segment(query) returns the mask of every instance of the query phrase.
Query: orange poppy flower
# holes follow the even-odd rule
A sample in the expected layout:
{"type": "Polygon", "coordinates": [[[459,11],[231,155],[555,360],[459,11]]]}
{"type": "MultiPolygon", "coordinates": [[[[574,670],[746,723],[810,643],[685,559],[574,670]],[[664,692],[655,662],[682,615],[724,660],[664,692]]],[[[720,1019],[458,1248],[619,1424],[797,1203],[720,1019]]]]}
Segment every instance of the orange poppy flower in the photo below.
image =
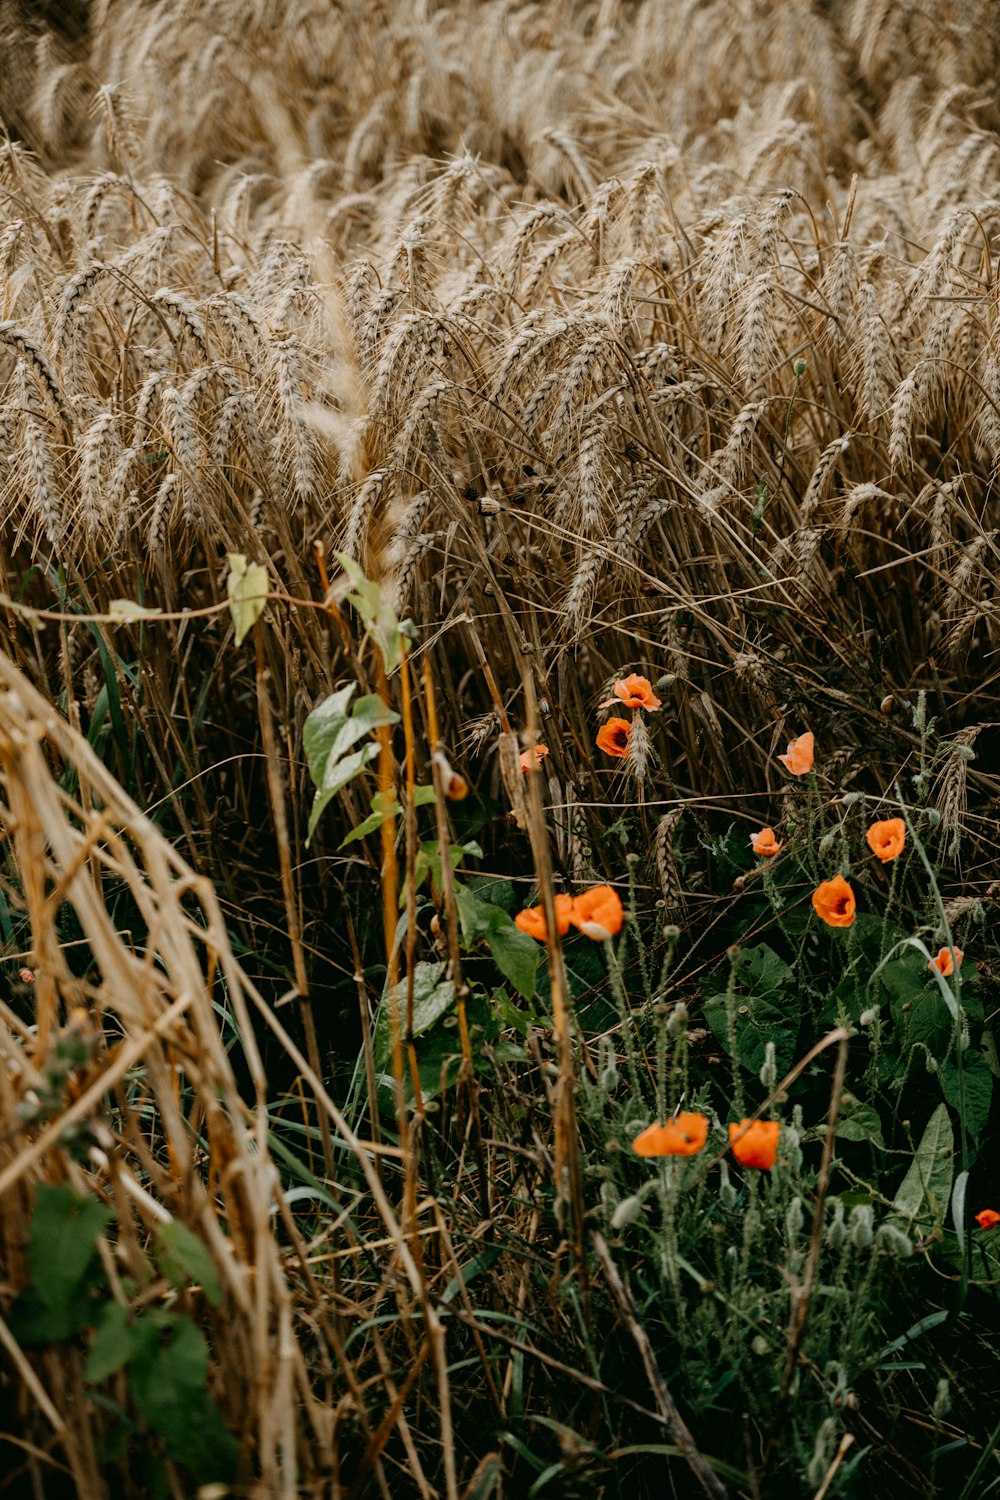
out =
{"type": "Polygon", "coordinates": [[[631,674],[625,678],[619,680],[614,684],[613,693],[627,708],[642,708],[652,712],[658,711],[662,705],[661,700],[654,695],[651,684],[646,677],[636,674],[631,674]]]}
{"type": "Polygon", "coordinates": [[[856,899],[852,887],[842,876],[838,875],[832,879],[821,883],[812,894],[813,907],[824,922],[833,927],[846,928],[853,923],[856,913],[856,899]]]}
{"type": "Polygon", "coordinates": [[[542,744],[537,744],[533,748],[523,751],[520,756],[520,768],[523,774],[539,768],[542,760],[549,754],[548,746],[542,744]]]}
{"type": "Polygon", "coordinates": [[[906,836],[906,824],[902,818],[894,818],[873,823],[866,832],[866,840],[871,851],[883,863],[887,863],[897,858],[904,848],[906,836]]]}
{"type": "Polygon", "coordinates": [[[944,978],[952,977],[956,968],[960,966],[964,957],[964,951],[955,947],[953,960],[951,948],[942,947],[936,957],[930,961],[928,967],[932,969],[936,968],[944,978]]]}
{"type": "Polygon", "coordinates": [[[807,732],[789,742],[786,753],[782,754],[777,757],[785,766],[790,775],[800,776],[806,774],[813,768],[814,758],[814,736],[812,732],[807,732]]]}
{"type": "Polygon", "coordinates": [[[777,855],[783,845],[783,841],[776,840],[773,829],[766,827],[760,831],[750,835],[750,841],[753,851],[759,855],[769,857],[777,855]]]}
{"type": "Polygon", "coordinates": [[[617,758],[626,757],[629,753],[629,741],[632,730],[630,722],[622,718],[612,716],[599,730],[596,739],[597,746],[606,753],[617,758]]]}
{"type": "Polygon", "coordinates": [[[632,1148],[635,1153],[645,1157],[662,1156],[691,1156],[701,1151],[706,1144],[710,1122],[704,1114],[683,1111],[675,1118],[668,1119],[663,1125],[655,1122],[642,1131],[632,1142],[632,1148]]]}
{"type": "Polygon", "coordinates": [[[728,1130],[731,1146],[734,1155],[742,1166],[771,1171],[777,1158],[780,1124],[774,1121],[756,1121],[752,1123],[744,1120],[738,1123],[729,1123],[728,1130]]]}
{"type": "MultiPolygon", "coordinates": [[[[520,911],[515,917],[514,921],[519,930],[541,942],[546,942],[548,938],[544,907],[538,906],[520,911]]],[[[572,918],[573,898],[564,894],[554,896],[556,922],[558,934],[563,937],[568,931],[572,918]]]]}
{"type": "Polygon", "coordinates": [[[983,1209],[974,1216],[977,1224],[984,1230],[988,1230],[993,1228],[1000,1223],[1000,1213],[992,1209],[983,1209]]]}
{"type": "Polygon", "coordinates": [[[600,885],[592,888],[574,899],[569,920],[587,936],[596,941],[603,941],[620,932],[623,922],[623,910],[621,901],[614,889],[607,885],[600,885]]]}

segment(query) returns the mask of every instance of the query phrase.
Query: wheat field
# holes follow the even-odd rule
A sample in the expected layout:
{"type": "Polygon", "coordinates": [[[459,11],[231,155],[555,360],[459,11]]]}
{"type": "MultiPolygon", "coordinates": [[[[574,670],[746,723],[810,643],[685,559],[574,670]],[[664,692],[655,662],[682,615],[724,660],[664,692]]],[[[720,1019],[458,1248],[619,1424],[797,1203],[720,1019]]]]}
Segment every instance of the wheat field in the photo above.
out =
{"type": "MultiPolygon", "coordinates": [[[[356,561],[409,626],[409,661],[435,690],[413,709],[420,732],[476,792],[479,819],[451,828],[527,901],[536,882],[620,881],[625,847],[635,913],[684,932],[671,982],[687,997],[723,959],[742,882],[726,839],[796,810],[774,754],[807,727],[823,746],[823,808],[879,807],[914,784],[927,806],[943,905],[961,941],[995,923],[1000,784],[1000,17],[993,0],[107,0],[69,4],[0,0],[0,678],[5,973],[0,1108],[0,1312],[28,1285],[35,1185],[95,1193],[117,1228],[99,1247],[118,1305],[176,1306],[206,1329],[212,1399],[241,1447],[231,1494],[448,1497],[727,1493],[764,1497],[939,1493],[931,1470],[880,1413],[852,1434],[876,1468],[790,1442],[783,1465],[738,1431],[720,1468],[700,1470],[669,1393],[628,1397],[616,1446],[585,1276],[570,1300],[521,1270],[523,1248],[572,1272],[574,1232],[562,1204],[558,1045],[528,1038],[524,1073],[499,1061],[483,1130],[462,1091],[439,1102],[437,1166],[420,1125],[380,1128],[368,1031],[384,983],[385,845],[340,842],[365,814],[365,788],[350,786],[307,841],[312,786],[302,734],[308,713],[348,679],[379,691],[370,655],[347,626],[335,553],[356,561]],[[594,750],[597,705],[632,671],[650,679],[664,707],[617,770],[594,750]],[[581,1406],[557,1434],[554,1478],[482,1428],[539,1404],[564,1423],[563,1377],[581,1406]],[[218,1298],[157,1281],[159,1230],[176,1220],[216,1266],[218,1298]],[[525,731],[546,741],[547,853],[504,763],[504,742],[525,731]],[[231,553],[267,568],[267,625],[238,647],[225,599],[231,553]],[[670,1475],[621,1467],[651,1406],[670,1475]],[[487,1316],[457,1270],[486,1245],[494,1311],[487,1316]]],[[[135,1415],[118,1372],[95,1402],[81,1335],[33,1354],[0,1322],[9,1367],[0,1394],[9,1493],[93,1497],[195,1493],[183,1460],[167,1456],[158,1487],[108,1436],[135,1415]]],[[[632,1329],[636,1317],[611,1265],[607,1316],[632,1329]]],[[[986,1027],[997,1004],[997,967],[980,966],[986,1027]]],[[[937,1432],[973,1443],[973,1394],[962,1417],[937,1432]]],[[[579,1188],[596,1224],[600,1171],[579,1188]]],[[[448,950],[421,928],[428,959],[448,950]]]]}

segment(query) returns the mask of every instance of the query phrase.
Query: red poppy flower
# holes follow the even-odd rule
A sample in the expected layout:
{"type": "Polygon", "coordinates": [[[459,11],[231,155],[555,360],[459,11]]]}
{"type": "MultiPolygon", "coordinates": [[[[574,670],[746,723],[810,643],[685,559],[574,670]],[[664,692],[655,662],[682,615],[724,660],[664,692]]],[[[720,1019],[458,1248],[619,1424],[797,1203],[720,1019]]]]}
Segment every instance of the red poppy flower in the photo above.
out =
{"type": "Polygon", "coordinates": [[[990,1208],[979,1211],[975,1216],[975,1220],[979,1227],[985,1230],[991,1229],[1000,1223],[1000,1213],[990,1208]]]}
{"type": "Polygon", "coordinates": [[[636,674],[631,674],[625,678],[618,680],[613,686],[613,694],[626,706],[632,708],[641,708],[654,712],[662,707],[661,701],[654,695],[651,684],[646,677],[636,674]]]}
{"type": "Polygon", "coordinates": [[[531,749],[523,751],[520,756],[520,768],[523,774],[533,769],[539,768],[543,758],[549,755],[548,747],[543,744],[537,744],[531,749]]]}
{"type": "MultiPolygon", "coordinates": [[[[546,942],[548,938],[544,907],[538,906],[520,911],[515,917],[514,921],[519,930],[541,942],[546,942]]],[[[573,898],[564,894],[554,896],[555,915],[558,934],[563,937],[568,931],[572,918],[573,898]]]]}
{"type": "Polygon", "coordinates": [[[850,885],[842,876],[838,875],[832,879],[821,883],[813,893],[812,903],[817,913],[824,922],[833,927],[846,928],[853,923],[856,913],[856,898],[850,885]]]}
{"type": "Polygon", "coordinates": [[[766,827],[760,831],[750,834],[750,842],[753,850],[756,854],[767,857],[776,856],[783,846],[783,842],[776,839],[773,829],[766,827]]]}
{"type": "Polygon", "coordinates": [[[631,722],[619,717],[611,717],[599,730],[596,739],[597,746],[606,753],[617,758],[626,757],[629,753],[629,741],[632,730],[631,722]]]}
{"type": "Polygon", "coordinates": [[[814,758],[814,736],[812,732],[807,732],[789,742],[786,752],[777,757],[785,766],[791,775],[800,776],[806,774],[813,768],[814,758]]]}
{"type": "Polygon", "coordinates": [[[744,1120],[738,1123],[729,1123],[728,1130],[731,1146],[734,1155],[742,1166],[770,1171],[776,1162],[780,1130],[779,1122],[758,1121],[750,1122],[744,1120]]]}
{"type": "Polygon", "coordinates": [[[607,885],[599,885],[588,890],[573,900],[570,920],[584,934],[596,941],[603,941],[620,932],[623,922],[623,910],[621,901],[614,889],[607,885]]]}
{"type": "Polygon", "coordinates": [[[704,1114],[683,1111],[675,1118],[668,1119],[663,1125],[655,1122],[642,1131],[632,1142],[632,1150],[641,1156],[691,1156],[701,1151],[706,1144],[710,1122],[704,1114]]]}
{"type": "Polygon", "coordinates": [[[866,840],[870,849],[882,863],[887,863],[897,858],[904,848],[906,836],[906,823],[901,817],[876,822],[869,827],[866,834],[866,840]]]}
{"type": "Polygon", "coordinates": [[[956,968],[960,966],[964,957],[964,951],[958,948],[954,948],[954,960],[952,954],[952,948],[942,947],[936,957],[930,961],[928,967],[932,969],[936,968],[944,978],[951,977],[954,973],[956,968]]]}

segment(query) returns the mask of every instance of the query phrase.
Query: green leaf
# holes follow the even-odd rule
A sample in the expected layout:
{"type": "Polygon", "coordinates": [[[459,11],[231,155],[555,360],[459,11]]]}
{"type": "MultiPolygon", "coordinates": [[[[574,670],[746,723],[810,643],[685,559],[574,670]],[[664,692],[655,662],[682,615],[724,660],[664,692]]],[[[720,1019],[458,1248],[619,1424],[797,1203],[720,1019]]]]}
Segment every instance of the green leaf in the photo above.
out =
{"type": "Polygon", "coordinates": [[[202,1333],[187,1316],[175,1316],[167,1322],[149,1317],[136,1327],[138,1336],[130,1367],[130,1386],[137,1406],[149,1425],[165,1440],[169,1457],[185,1464],[200,1483],[230,1481],[239,1451],[237,1442],[225,1426],[218,1411],[208,1394],[208,1346],[202,1333]]]}
{"type": "Polygon", "coordinates": [[[481,874],[468,876],[465,883],[478,900],[502,907],[509,915],[515,903],[515,888],[511,880],[492,875],[481,874]]]}
{"type": "Polygon", "coordinates": [[[462,933],[468,947],[487,940],[491,932],[497,908],[481,900],[464,884],[456,883],[455,893],[462,933]]]}
{"type": "MultiPolygon", "coordinates": [[[[736,978],[745,993],[734,996],[736,1053],[738,1061],[751,1072],[758,1072],[765,1059],[767,1043],[773,1041],[779,1077],[786,1072],[793,1062],[801,1015],[801,998],[793,982],[792,970],[767,944],[760,944],[741,952],[736,964],[736,978]]],[[[731,1051],[725,993],[718,993],[705,1000],[704,1011],[708,1024],[724,1049],[731,1051]]]]}
{"type": "Polygon", "coordinates": [[[359,739],[383,726],[399,723],[399,716],[375,695],[368,695],[358,700],[348,715],[348,705],[356,687],[355,683],[326,698],[308,717],[304,726],[303,741],[310,773],[317,789],[307,831],[307,845],[311,838],[320,815],[333,797],[357,775],[378,753],[378,744],[372,741],[350,754],[346,753],[359,739]]]}
{"type": "Polygon", "coordinates": [[[85,1371],[85,1379],[92,1384],[98,1384],[110,1375],[114,1374],[130,1361],[136,1349],[136,1339],[128,1308],[115,1300],[109,1300],[103,1304],[94,1335],[91,1341],[85,1371]]]}
{"type": "Polygon", "coordinates": [[[880,1148],[884,1149],[880,1118],[876,1110],[870,1105],[860,1102],[853,1095],[843,1094],[836,1129],[836,1138],[849,1141],[868,1141],[880,1148]]]}
{"type": "MultiPolygon", "coordinates": [[[[441,962],[417,962],[414,971],[413,1036],[421,1036],[452,1008],[455,1000],[455,989],[452,981],[443,978],[447,964],[441,962]]],[[[376,1065],[382,1069],[387,1068],[392,1058],[390,997],[387,993],[382,999],[376,1019],[373,1042],[376,1065]]],[[[395,994],[401,1028],[405,1029],[407,986],[405,977],[396,987],[395,994]]]]}
{"type": "Polygon", "coordinates": [[[393,790],[386,794],[377,791],[372,799],[372,813],[348,833],[338,847],[340,849],[378,830],[389,819],[398,817],[403,810],[393,790]]]}
{"type": "Polygon", "coordinates": [[[402,637],[397,617],[389,601],[378,584],[367,578],[360,565],[346,554],[338,552],[334,554],[353,586],[353,591],[346,597],[360,615],[368,632],[373,635],[382,653],[385,671],[388,676],[399,664],[402,654],[402,637]]]}
{"type": "Polygon", "coordinates": [[[329,725],[333,733],[323,736],[318,753],[318,762],[322,763],[320,777],[315,778],[319,792],[327,792],[340,778],[338,763],[345,754],[359,739],[383,726],[399,723],[399,716],[376,695],[367,695],[356,702],[350,716],[341,720],[337,725],[329,725]]]}
{"type": "MultiPolygon", "coordinates": [[[[403,812],[393,787],[388,794],[376,792],[372,799],[372,813],[347,834],[338,847],[340,849],[378,830],[390,818],[396,818],[403,812]]],[[[435,796],[433,786],[415,786],[414,791],[414,806],[418,807],[434,802],[435,796]]]]}
{"type": "Polygon", "coordinates": [[[94,1197],[79,1198],[66,1184],[56,1185],[39,1184],[31,1223],[28,1258],[34,1289],[46,1305],[55,1310],[65,1310],[85,1288],[97,1239],[113,1215],[94,1197]]]}
{"type": "Polygon", "coordinates": [[[943,1223],[950,1196],[953,1174],[954,1135],[947,1107],[943,1102],[931,1116],[909,1168],[894,1198],[893,1209],[910,1221],[929,1217],[937,1224],[943,1223]]]}
{"type": "Polygon", "coordinates": [[[540,954],[540,944],[520,930],[502,907],[480,899],[463,885],[456,885],[456,898],[462,930],[468,946],[485,941],[498,969],[524,999],[533,999],[536,988],[536,975],[540,954]]]}
{"type": "Polygon", "coordinates": [[[205,1244],[182,1222],[174,1220],[159,1226],[156,1232],[156,1259],[161,1271],[176,1289],[181,1290],[193,1282],[199,1285],[211,1306],[217,1307],[221,1300],[221,1292],[213,1260],[205,1244]]]}
{"type": "Polygon", "coordinates": [[[978,1141],[989,1117],[993,1090],[993,1077],[986,1059],[979,1051],[968,1050],[962,1058],[963,1078],[960,1085],[959,1066],[954,1054],[939,1066],[938,1074],[945,1099],[956,1111],[960,1111],[964,1091],[964,1120],[966,1128],[974,1140],[978,1141]]]}
{"type": "Polygon", "coordinates": [[[517,928],[513,921],[501,908],[497,907],[498,918],[487,940],[493,960],[499,970],[523,999],[530,1000],[534,997],[536,989],[536,974],[541,950],[537,942],[517,928]]]}
{"type": "Polygon", "coordinates": [[[317,787],[321,782],[330,746],[339,726],[347,717],[348,705],[357,688],[357,684],[351,682],[342,689],[326,698],[307,716],[303,730],[303,743],[311,778],[317,787]]]}
{"type": "Polygon", "coordinates": [[[230,571],[227,580],[227,592],[230,602],[230,612],[234,621],[236,646],[240,646],[247,634],[264,610],[269,592],[269,582],[266,568],[258,564],[248,565],[245,554],[228,554],[230,571]]]}

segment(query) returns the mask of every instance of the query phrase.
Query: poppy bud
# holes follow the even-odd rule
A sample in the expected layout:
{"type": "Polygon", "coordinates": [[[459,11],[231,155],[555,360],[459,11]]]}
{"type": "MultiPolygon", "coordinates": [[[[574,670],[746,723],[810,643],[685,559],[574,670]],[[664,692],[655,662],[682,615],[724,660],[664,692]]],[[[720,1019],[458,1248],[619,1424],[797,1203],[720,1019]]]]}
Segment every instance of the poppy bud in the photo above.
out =
{"type": "Polygon", "coordinates": [[[870,1247],[874,1239],[873,1214],[871,1206],[866,1204],[859,1204],[853,1208],[850,1217],[849,1237],[857,1250],[864,1250],[870,1247]]]}
{"type": "Polygon", "coordinates": [[[639,1217],[642,1207],[642,1201],[638,1195],[632,1195],[618,1204],[611,1218],[611,1227],[615,1230],[619,1230],[634,1222],[639,1217]]]}
{"type": "Polygon", "coordinates": [[[469,789],[468,781],[453,769],[445,754],[441,750],[434,752],[433,761],[438,766],[441,776],[441,783],[444,794],[449,800],[462,800],[467,796],[469,789]]]}

